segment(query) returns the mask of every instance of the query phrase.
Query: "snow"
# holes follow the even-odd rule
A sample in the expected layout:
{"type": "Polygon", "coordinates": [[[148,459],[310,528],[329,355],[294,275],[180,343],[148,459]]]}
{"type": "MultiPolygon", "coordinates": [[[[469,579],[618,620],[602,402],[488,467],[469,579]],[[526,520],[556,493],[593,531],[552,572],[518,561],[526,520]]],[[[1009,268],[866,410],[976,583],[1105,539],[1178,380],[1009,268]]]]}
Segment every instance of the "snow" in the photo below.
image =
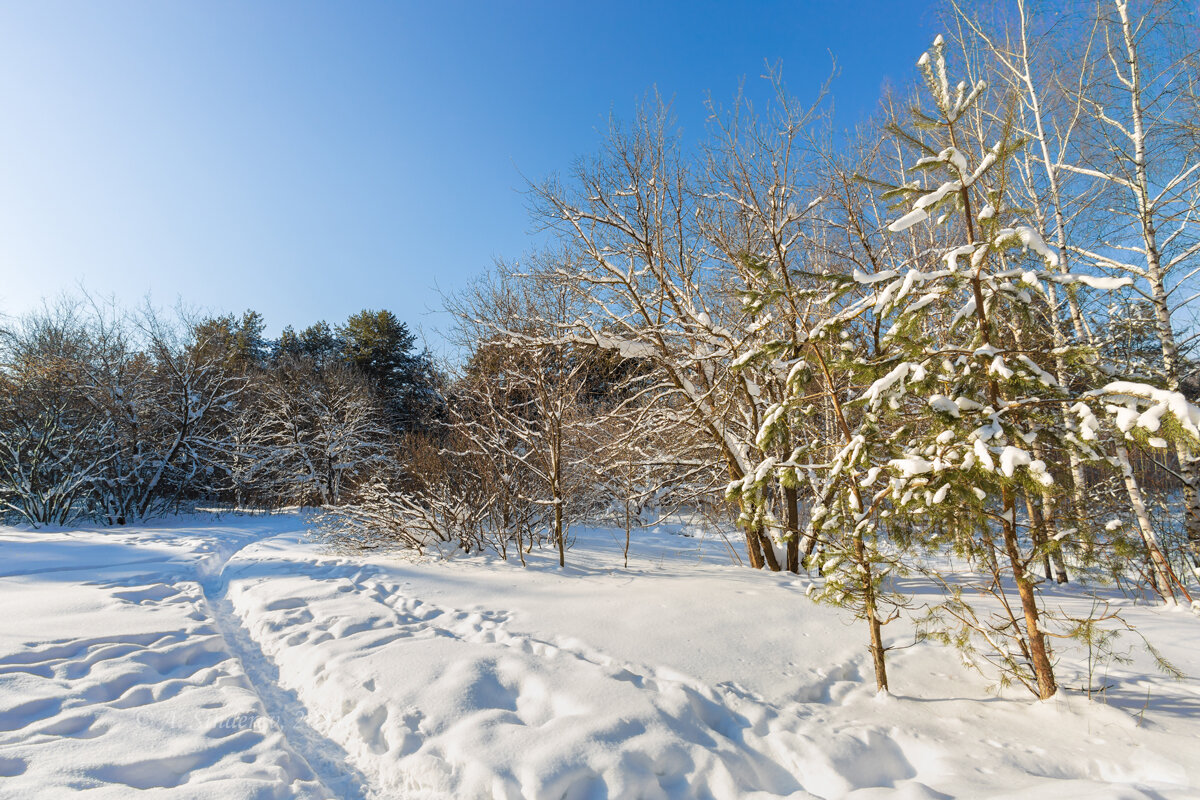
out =
{"type": "Polygon", "coordinates": [[[952,330],[961,320],[975,313],[976,309],[976,300],[972,297],[956,312],[949,325],[952,330]]]}
{"type": "Polygon", "coordinates": [[[929,407],[934,410],[955,417],[961,416],[961,412],[958,404],[945,395],[929,395],[929,407]]]}
{"type": "Polygon", "coordinates": [[[1117,425],[1123,431],[1128,433],[1135,425],[1153,432],[1159,431],[1161,416],[1169,411],[1188,434],[1200,439],[1200,408],[1189,402],[1183,394],[1161,389],[1145,384],[1126,381],[1115,381],[1100,389],[1086,393],[1086,397],[1100,397],[1118,401],[1123,400],[1128,404],[1117,409],[1117,425]],[[1136,407],[1141,404],[1149,405],[1146,411],[1139,413],[1136,407]]]}
{"type": "Polygon", "coordinates": [[[875,273],[865,273],[855,268],[852,272],[852,279],[857,283],[864,285],[869,285],[898,277],[899,273],[894,270],[885,270],[875,273]]]}
{"type": "Polygon", "coordinates": [[[875,466],[871,466],[868,470],[865,476],[859,483],[859,487],[868,487],[875,483],[882,469],[881,467],[875,466]]]}
{"type": "Polygon", "coordinates": [[[943,164],[952,165],[959,174],[965,177],[968,169],[967,158],[956,148],[952,147],[948,147],[935,156],[929,156],[918,159],[914,166],[918,168],[932,164],[943,164]]]}
{"type": "Polygon", "coordinates": [[[1040,233],[1031,227],[1024,225],[1018,225],[1013,228],[1006,228],[999,231],[996,237],[997,241],[1003,241],[1011,238],[1015,239],[1028,250],[1032,250],[1051,266],[1056,266],[1060,263],[1058,255],[1046,245],[1040,233]]]}
{"type": "Polygon", "coordinates": [[[1055,378],[1036,364],[1032,359],[1022,353],[1018,358],[1030,372],[1034,374],[1041,383],[1046,386],[1052,388],[1057,388],[1059,384],[1055,378]]]}
{"type": "Polygon", "coordinates": [[[763,420],[756,437],[756,446],[765,450],[768,444],[773,428],[786,411],[786,407],[781,404],[772,404],[764,414],[763,420]]]}
{"type": "Polygon", "coordinates": [[[1005,362],[1002,356],[996,355],[992,360],[988,370],[989,374],[995,374],[1006,380],[1010,379],[1014,376],[1014,372],[1006,366],[1005,362]]]}
{"type": "MultiPolygon", "coordinates": [[[[805,599],[817,579],[730,566],[723,539],[686,520],[635,533],[629,569],[621,568],[622,531],[577,528],[565,571],[535,552],[529,569],[482,556],[436,561],[385,555],[348,558],[307,540],[301,515],[196,517],[141,528],[44,531],[0,529],[0,616],[0,798],[114,797],[247,798],[503,798],[534,797],[761,798],[993,797],[1186,798],[1200,790],[1200,682],[1163,679],[1143,658],[1107,667],[1105,703],[1068,691],[1040,704],[1010,690],[998,698],[949,650],[924,642],[889,654],[892,696],[876,696],[862,630],[846,613],[805,599]]],[[[1114,605],[1188,675],[1200,675],[1200,648],[1192,615],[1141,606],[1115,596],[1114,605]]],[[[1063,642],[1056,653],[1064,687],[1086,684],[1087,652],[1063,642]]],[[[886,627],[890,645],[912,645],[912,627],[901,619],[886,627]]],[[[1087,600],[1052,587],[1054,604],[1082,613],[1087,600]]],[[[932,586],[910,580],[909,590],[928,595],[932,586]]]]}
{"type": "Polygon", "coordinates": [[[975,456],[982,468],[988,471],[995,471],[995,465],[988,448],[980,438],[976,438],[973,443],[973,451],[975,456]]]}
{"type": "Polygon", "coordinates": [[[1095,441],[1097,438],[1097,433],[1100,429],[1100,422],[1089,407],[1083,401],[1075,404],[1071,407],[1071,411],[1080,418],[1080,430],[1081,436],[1084,441],[1095,441]]]}
{"type": "Polygon", "coordinates": [[[954,180],[945,182],[937,188],[921,196],[914,204],[913,210],[889,225],[888,230],[894,233],[903,232],[914,225],[927,219],[929,215],[926,209],[940,202],[948,196],[963,189],[963,185],[961,181],[954,180]]]}
{"type": "Polygon", "coordinates": [[[957,247],[950,250],[943,256],[943,260],[946,262],[947,268],[950,272],[956,272],[958,267],[958,259],[963,256],[969,256],[973,254],[975,249],[974,245],[967,244],[957,247]]]}
{"type": "Polygon", "coordinates": [[[622,358],[633,359],[648,358],[656,353],[655,347],[651,344],[626,339],[621,337],[597,333],[593,333],[596,346],[602,349],[612,350],[618,353],[622,358]]]}
{"type": "Polygon", "coordinates": [[[1022,449],[1010,445],[1003,448],[1000,458],[1000,468],[1002,473],[1009,478],[1013,477],[1015,471],[1018,466],[1027,466],[1031,464],[1032,459],[1028,452],[1022,449]]]}
{"type": "Polygon", "coordinates": [[[1137,422],[1140,416],[1136,408],[1111,406],[1115,411],[1115,421],[1118,429],[1124,433],[1131,431],[1137,422]]]}
{"type": "Polygon", "coordinates": [[[960,397],[955,398],[954,402],[960,411],[972,411],[979,410],[983,408],[981,404],[969,398],[960,396],[960,397]]]}
{"type": "Polygon", "coordinates": [[[933,470],[933,466],[932,462],[918,456],[913,456],[903,459],[893,459],[888,464],[901,473],[905,477],[913,477],[918,475],[925,474],[933,470]]]}
{"type": "Polygon", "coordinates": [[[895,367],[882,377],[873,382],[863,394],[862,399],[866,400],[872,408],[877,408],[884,397],[898,385],[909,379],[915,382],[924,380],[926,376],[926,370],[922,365],[910,362],[902,362],[895,367]]]}
{"type": "Polygon", "coordinates": [[[1050,280],[1065,285],[1080,283],[1097,290],[1104,291],[1115,291],[1124,287],[1133,285],[1133,280],[1128,277],[1102,277],[1076,273],[1071,273],[1064,275],[1056,275],[1050,276],[1050,280]]]}

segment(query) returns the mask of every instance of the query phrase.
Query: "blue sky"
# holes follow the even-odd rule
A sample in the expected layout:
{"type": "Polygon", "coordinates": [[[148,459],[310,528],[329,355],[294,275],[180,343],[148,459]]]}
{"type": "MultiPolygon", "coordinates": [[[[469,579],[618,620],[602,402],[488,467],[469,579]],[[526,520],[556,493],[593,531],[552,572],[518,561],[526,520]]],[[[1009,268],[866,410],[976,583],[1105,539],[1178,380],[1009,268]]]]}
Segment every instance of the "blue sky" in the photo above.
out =
{"type": "Polygon", "coordinates": [[[216,313],[254,308],[265,314],[272,335],[287,323],[301,327],[321,318],[335,322],[364,307],[391,309],[438,344],[440,290],[453,291],[500,257],[517,257],[531,245],[522,189],[525,178],[541,179],[595,149],[609,113],[626,117],[651,86],[670,98],[688,137],[702,136],[705,95],[727,101],[743,77],[753,91],[766,61],[781,62],[790,92],[811,98],[829,72],[831,52],[842,71],[834,86],[838,124],[851,125],[873,109],[883,83],[910,81],[916,60],[936,31],[928,2],[517,2],[59,2],[0,4],[0,312],[16,316],[81,283],[91,292],[133,305],[149,294],[156,305],[186,304],[216,313]]]}

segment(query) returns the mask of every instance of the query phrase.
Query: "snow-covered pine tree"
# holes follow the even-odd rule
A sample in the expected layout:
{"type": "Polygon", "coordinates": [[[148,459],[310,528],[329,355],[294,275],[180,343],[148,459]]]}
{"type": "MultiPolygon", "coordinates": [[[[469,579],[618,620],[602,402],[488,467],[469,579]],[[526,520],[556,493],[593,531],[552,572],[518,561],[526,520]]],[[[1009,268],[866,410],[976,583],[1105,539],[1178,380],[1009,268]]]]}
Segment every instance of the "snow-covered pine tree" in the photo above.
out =
{"type": "MultiPolygon", "coordinates": [[[[1051,375],[1056,356],[1068,363],[1085,364],[1088,353],[1081,348],[1058,348],[1040,332],[1056,309],[1049,302],[1048,282],[1062,278],[1052,270],[1058,257],[1008,204],[1007,161],[1024,145],[1004,123],[991,147],[969,155],[961,122],[987,89],[984,83],[951,85],[940,36],[918,63],[932,101],[932,111],[914,109],[911,130],[897,123],[892,129],[900,141],[923,155],[914,166],[933,180],[913,180],[888,192],[909,209],[888,228],[897,235],[919,224],[946,225],[950,237],[962,243],[937,251],[933,269],[908,269],[904,274],[855,276],[876,290],[861,304],[887,320],[880,360],[867,366],[883,372],[861,397],[868,416],[893,417],[896,423],[881,426],[895,452],[885,465],[860,483],[886,491],[890,508],[882,513],[928,521],[927,545],[951,547],[990,568],[998,611],[982,617],[954,590],[943,607],[950,616],[986,642],[984,657],[1000,668],[1002,680],[1018,680],[1044,700],[1058,690],[1035,577],[1029,567],[1042,549],[1033,513],[1022,519],[1018,507],[1037,508],[1054,480],[1045,462],[1033,455],[1034,443],[1053,452],[1069,445],[1058,412],[1068,391],[1051,375]],[[1011,581],[1020,602],[1011,604],[1003,581],[1011,581]]],[[[944,636],[972,649],[970,634],[944,636]]],[[[853,305],[842,318],[861,312],[853,305]]]]}
{"type": "MultiPolygon", "coordinates": [[[[796,329],[786,338],[763,336],[734,365],[741,370],[753,366],[763,373],[782,371],[785,376],[779,398],[764,410],[754,446],[764,457],[754,469],[729,484],[726,495],[740,502],[744,527],[784,531],[771,509],[771,492],[776,484],[786,489],[808,485],[808,495],[814,498],[804,531],[809,569],[819,569],[825,581],[809,590],[813,598],[850,609],[867,623],[877,689],[887,692],[886,649],[881,630],[905,599],[890,588],[886,576],[903,565],[885,542],[878,505],[885,495],[871,496],[858,481],[864,470],[886,461],[873,451],[887,438],[878,434],[876,417],[847,407],[847,396],[861,367],[853,363],[863,344],[855,315],[812,316],[791,314],[796,329]],[[781,445],[789,450],[780,456],[781,445]]],[[[782,279],[781,272],[762,259],[747,257],[743,272],[746,287],[742,295],[747,312],[755,318],[751,331],[765,331],[779,306],[808,301],[835,309],[846,297],[854,282],[838,275],[823,275],[838,286],[821,298],[808,297],[812,289],[782,279]]]]}
{"type": "MultiPolygon", "coordinates": [[[[827,463],[813,466],[821,502],[812,510],[811,531],[824,545],[822,598],[851,607],[869,622],[879,688],[886,688],[881,637],[881,600],[888,599],[883,578],[910,533],[930,547],[946,545],[992,567],[1002,615],[980,619],[958,593],[945,604],[950,614],[983,637],[1003,675],[1020,680],[1041,698],[1053,696],[1057,687],[1030,562],[1039,554],[1021,534],[1017,500],[1028,495],[1031,508],[1054,482],[1045,463],[1029,453],[1036,439],[1057,447],[1055,410],[1062,407],[1065,391],[1046,369],[1052,344],[1036,334],[1039,315],[1049,314],[1045,284],[1056,258],[1033,228],[1014,223],[1005,205],[1005,162],[1021,146],[1007,126],[972,165],[957,124],[982,95],[986,85],[949,84],[942,38],[918,62],[933,100],[933,112],[914,110],[914,132],[897,124],[892,131],[903,145],[922,154],[915,167],[936,180],[911,180],[884,195],[908,207],[888,228],[894,235],[931,220],[946,227],[949,244],[900,269],[852,273],[828,299],[836,314],[804,333],[805,353],[793,363],[788,398],[767,416],[760,442],[810,393],[811,374],[816,371],[839,429],[840,449],[827,463]],[[855,358],[850,340],[859,327],[883,330],[876,347],[855,358]],[[841,368],[865,389],[848,405],[840,399],[845,389],[835,372],[841,368]],[[1019,602],[1012,605],[1002,588],[1002,576],[1014,582],[1019,602]]],[[[756,479],[776,470],[795,472],[794,460],[760,465],[756,479]]],[[[970,634],[954,639],[969,646],[970,634]]],[[[1082,354],[1057,352],[1069,360],[1082,354]]]]}
{"type": "MultiPolygon", "coordinates": [[[[951,534],[951,543],[994,569],[993,591],[1003,610],[997,618],[981,619],[956,592],[944,608],[986,642],[989,660],[1001,667],[1002,676],[1022,682],[1043,699],[1054,694],[1056,686],[1048,645],[1046,614],[1038,602],[1038,584],[1028,567],[1048,543],[1039,534],[1037,506],[1055,481],[1038,452],[1057,453],[1076,448],[1087,461],[1102,457],[1129,476],[1128,457],[1122,436],[1111,440],[1110,455],[1099,450],[1090,404],[1098,401],[1123,433],[1140,426],[1152,434],[1161,429],[1177,440],[1196,441],[1200,412],[1179,394],[1128,382],[1109,382],[1091,347],[1063,345],[1045,334],[1047,323],[1059,310],[1052,301],[1051,283],[1083,283],[1103,293],[1129,283],[1055,271],[1058,257],[1008,202],[1006,161],[1023,145],[1004,123],[994,145],[977,153],[975,165],[964,151],[959,121],[984,92],[984,84],[950,86],[940,38],[919,63],[937,113],[914,112],[915,131],[896,126],[896,135],[925,154],[916,165],[947,179],[937,185],[912,182],[893,191],[912,205],[889,229],[897,233],[937,216],[933,224],[959,225],[963,243],[940,252],[941,269],[909,273],[880,282],[874,312],[889,315],[893,370],[875,381],[863,397],[876,409],[887,407],[913,412],[915,420],[891,434],[901,451],[885,469],[897,511],[928,517],[931,529],[951,534]],[[1080,433],[1062,417],[1065,401],[1075,401],[1080,433]],[[1015,584],[1020,611],[1007,601],[1000,575],[1015,584]],[[1066,382],[1055,378],[1051,370],[1066,371],[1066,382]],[[923,401],[929,411],[915,415],[923,401]]],[[[1145,534],[1153,555],[1153,534],[1145,534]]]]}
{"type": "MultiPolygon", "coordinates": [[[[902,532],[924,529],[921,537],[933,542],[945,537],[961,550],[997,565],[996,551],[1005,553],[1021,599],[1021,614],[990,627],[1013,636],[1029,670],[1011,659],[1003,665],[1022,678],[1027,671],[1040,696],[1049,697],[1056,689],[1045,636],[1038,624],[1039,610],[1017,529],[1016,500],[1025,480],[1040,488],[1051,481],[1044,464],[1015,443],[1030,443],[1038,434],[1038,413],[1045,391],[1058,385],[1012,338],[1022,327],[997,324],[997,318],[1028,319],[1041,278],[1022,263],[1029,248],[1044,259],[1054,259],[1033,229],[1002,227],[996,212],[1003,190],[984,187],[984,177],[1019,146],[1006,131],[972,169],[954,126],[982,94],[984,85],[950,87],[941,37],[919,63],[932,95],[936,114],[915,111],[918,133],[895,126],[896,137],[923,154],[916,167],[950,178],[930,185],[912,180],[886,194],[912,205],[889,229],[899,234],[939,213],[939,224],[957,215],[965,221],[957,244],[903,271],[888,269],[839,277],[828,302],[837,312],[803,334],[804,350],[792,363],[787,397],[767,414],[759,435],[760,448],[779,435],[790,413],[803,410],[815,374],[835,418],[840,448],[826,463],[811,466],[819,500],[811,512],[810,535],[821,540],[823,587],[818,597],[852,609],[869,624],[878,688],[886,688],[881,607],[885,573],[894,567],[902,532]],[[851,340],[859,327],[883,330],[876,347],[854,358],[851,340]],[[847,376],[864,390],[849,405],[843,401],[847,376]]],[[[794,457],[785,462],[766,460],[736,491],[761,505],[761,485],[774,470],[793,482],[800,466],[794,457]]]]}

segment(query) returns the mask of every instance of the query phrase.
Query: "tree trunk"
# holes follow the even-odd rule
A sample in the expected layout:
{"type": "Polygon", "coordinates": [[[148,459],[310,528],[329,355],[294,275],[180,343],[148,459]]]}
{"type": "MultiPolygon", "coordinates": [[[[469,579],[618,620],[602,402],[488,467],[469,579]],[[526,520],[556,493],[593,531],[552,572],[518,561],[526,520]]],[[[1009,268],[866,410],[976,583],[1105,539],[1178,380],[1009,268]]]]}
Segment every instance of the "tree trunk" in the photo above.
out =
{"type": "Polygon", "coordinates": [[[1020,599],[1025,621],[1025,631],[1029,646],[1031,665],[1037,682],[1039,699],[1048,699],[1056,693],[1057,688],[1045,635],[1039,627],[1039,615],[1033,583],[1029,578],[1022,558],[1014,524],[1015,508],[1011,491],[1006,488],[1003,492],[1003,506],[1006,519],[1001,522],[1005,549],[1008,556],[1020,599]]]}
{"type": "Polygon", "coordinates": [[[563,524],[562,460],[563,434],[561,417],[554,415],[552,431],[552,482],[551,486],[554,503],[554,531],[559,557],[559,568],[565,567],[565,546],[563,524]]]}
{"type": "Polygon", "coordinates": [[[624,567],[628,569],[628,558],[630,546],[631,532],[631,516],[628,495],[625,500],[625,538],[623,555],[624,561],[624,567]]]}
{"type": "Polygon", "coordinates": [[[1128,497],[1151,563],[1152,575],[1156,590],[1167,605],[1174,605],[1176,601],[1172,587],[1170,567],[1160,548],[1144,503],[1141,490],[1132,469],[1128,451],[1118,438],[1116,447],[1116,451],[1128,497]]]}
{"type": "Polygon", "coordinates": [[[882,634],[874,588],[871,566],[866,557],[866,548],[861,536],[855,535],[855,555],[860,567],[864,584],[863,596],[865,613],[868,621],[870,633],[870,647],[878,692],[887,692],[889,687],[886,669],[886,649],[883,643],[882,634]]]}
{"type": "Polygon", "coordinates": [[[771,538],[760,527],[755,530],[755,535],[760,543],[766,564],[769,569],[774,572],[779,572],[781,569],[780,563],[774,550],[771,538]]]}
{"type": "Polygon", "coordinates": [[[786,567],[788,571],[799,574],[800,569],[800,560],[799,556],[800,548],[799,513],[797,491],[795,487],[784,487],[785,508],[786,516],[786,527],[789,535],[787,542],[786,567]]]}
{"type": "Polygon", "coordinates": [[[1041,556],[1045,578],[1049,580],[1052,576],[1052,572],[1047,545],[1047,537],[1043,528],[1042,517],[1035,505],[1029,493],[1025,491],[1024,500],[1029,520],[1029,530],[1031,539],[1041,556]]]}
{"type": "Polygon", "coordinates": [[[1055,581],[1059,584],[1064,584],[1070,581],[1057,535],[1056,526],[1053,518],[1054,504],[1051,495],[1047,492],[1042,493],[1042,526],[1046,534],[1050,561],[1053,567],[1055,581]]]}
{"type": "Polygon", "coordinates": [[[765,565],[765,560],[763,550],[759,536],[756,530],[748,524],[745,527],[745,533],[747,541],[747,552],[751,567],[755,569],[762,569],[765,565]]]}
{"type": "Polygon", "coordinates": [[[805,545],[804,556],[806,562],[813,554],[816,548],[818,539],[817,538],[816,531],[814,530],[812,535],[808,537],[805,545]]]}
{"type": "Polygon", "coordinates": [[[1184,443],[1177,441],[1176,448],[1180,474],[1183,484],[1184,518],[1187,541],[1187,547],[1191,570],[1196,580],[1200,583],[1200,488],[1200,472],[1194,455],[1184,443]]]}
{"type": "Polygon", "coordinates": [[[559,567],[565,567],[565,547],[563,527],[563,517],[561,500],[556,498],[554,509],[554,534],[559,556],[559,567]]]}

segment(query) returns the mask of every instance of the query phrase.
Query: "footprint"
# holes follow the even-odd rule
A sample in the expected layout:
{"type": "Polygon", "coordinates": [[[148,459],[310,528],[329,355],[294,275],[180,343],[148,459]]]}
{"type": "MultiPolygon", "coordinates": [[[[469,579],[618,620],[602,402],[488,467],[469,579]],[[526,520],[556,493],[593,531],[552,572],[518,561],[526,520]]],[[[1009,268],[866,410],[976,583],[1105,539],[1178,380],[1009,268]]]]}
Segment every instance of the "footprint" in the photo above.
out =
{"type": "Polygon", "coordinates": [[[382,733],[382,727],[388,718],[388,710],[386,705],[381,705],[371,712],[360,715],[357,721],[357,726],[360,736],[374,754],[384,754],[388,749],[387,737],[382,733]]]}
{"type": "Polygon", "coordinates": [[[14,777],[23,774],[27,769],[27,763],[24,759],[17,757],[0,757],[0,777],[14,777]]]}
{"type": "Polygon", "coordinates": [[[302,607],[306,605],[306,601],[301,598],[285,598],[273,601],[264,606],[264,610],[269,612],[274,611],[294,609],[302,607]]]}
{"type": "Polygon", "coordinates": [[[144,587],[123,591],[113,592],[112,596],[130,603],[141,604],[160,602],[171,596],[179,594],[179,590],[166,584],[158,583],[144,587]]]}

